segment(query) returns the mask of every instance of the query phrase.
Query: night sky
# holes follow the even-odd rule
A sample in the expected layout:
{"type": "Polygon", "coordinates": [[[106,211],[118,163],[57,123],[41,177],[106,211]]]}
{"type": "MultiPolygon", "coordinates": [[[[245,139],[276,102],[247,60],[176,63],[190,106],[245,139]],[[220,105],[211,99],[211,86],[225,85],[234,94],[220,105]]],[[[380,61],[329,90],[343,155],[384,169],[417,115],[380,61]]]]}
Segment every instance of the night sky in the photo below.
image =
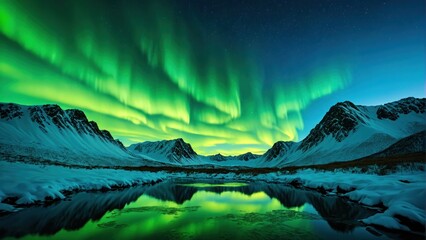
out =
{"type": "Polygon", "coordinates": [[[424,0],[366,1],[339,0],[249,1],[224,0],[126,1],[91,1],[0,0],[0,101],[27,104],[57,103],[64,108],[77,108],[85,111],[89,119],[97,122],[100,127],[108,130],[127,145],[136,142],[177,138],[181,137],[202,154],[234,154],[246,152],[262,153],[278,140],[298,141],[305,137],[331,106],[339,101],[350,100],[357,104],[375,105],[410,96],[425,97],[426,61],[426,17],[424,0]]]}

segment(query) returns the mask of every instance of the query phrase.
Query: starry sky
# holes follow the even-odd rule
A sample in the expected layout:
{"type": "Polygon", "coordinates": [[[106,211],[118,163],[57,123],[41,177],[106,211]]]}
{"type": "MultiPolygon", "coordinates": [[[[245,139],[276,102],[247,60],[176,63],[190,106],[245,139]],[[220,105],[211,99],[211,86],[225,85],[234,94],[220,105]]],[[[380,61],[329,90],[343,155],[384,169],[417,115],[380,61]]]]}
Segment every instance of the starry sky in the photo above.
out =
{"type": "Polygon", "coordinates": [[[344,0],[333,1],[329,0],[257,0],[242,1],[230,0],[126,0],[59,1],[55,0],[0,0],[0,101],[24,104],[38,104],[55,103],[64,108],[77,108],[83,110],[90,120],[95,120],[101,128],[107,129],[126,145],[142,141],[181,138],[190,143],[197,152],[203,154],[237,154],[246,152],[263,153],[276,141],[299,141],[305,137],[331,106],[340,101],[350,100],[357,104],[376,105],[410,96],[425,97],[426,61],[425,0],[360,1],[344,0]]]}

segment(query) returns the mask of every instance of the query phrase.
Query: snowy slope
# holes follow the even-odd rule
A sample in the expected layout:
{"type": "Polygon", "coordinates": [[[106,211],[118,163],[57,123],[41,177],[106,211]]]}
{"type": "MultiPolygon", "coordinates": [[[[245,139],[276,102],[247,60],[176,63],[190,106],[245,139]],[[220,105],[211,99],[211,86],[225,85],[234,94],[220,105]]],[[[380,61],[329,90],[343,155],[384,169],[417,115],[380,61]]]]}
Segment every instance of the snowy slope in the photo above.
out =
{"type": "MultiPolygon", "coordinates": [[[[5,199],[11,197],[16,199],[16,204],[30,204],[38,201],[42,201],[49,197],[52,199],[64,199],[63,191],[79,191],[90,190],[111,189],[115,187],[124,187],[139,184],[150,183],[168,178],[164,172],[156,172],[128,171],[112,169],[90,169],[70,168],[58,166],[45,166],[23,163],[7,162],[0,160],[0,202],[5,199]]],[[[0,204],[0,211],[5,210],[8,205],[1,203],[0,204]]],[[[8,209],[13,211],[13,208],[8,209]]]]}
{"type": "Polygon", "coordinates": [[[299,143],[291,144],[291,146],[280,144],[280,151],[275,158],[271,158],[271,154],[265,154],[259,162],[261,165],[270,166],[308,165],[315,164],[321,164],[339,161],[348,161],[371,155],[383,150],[403,138],[426,129],[426,99],[406,98],[398,101],[378,106],[365,106],[355,105],[348,101],[334,105],[326,114],[322,120],[311,131],[308,136],[299,143]]]}
{"type": "Polygon", "coordinates": [[[371,155],[373,156],[382,157],[391,156],[395,156],[404,154],[415,153],[420,153],[420,152],[424,153],[426,160],[426,130],[416,133],[404,138],[393,144],[384,150],[378,153],[371,155]]]}
{"type": "Polygon", "coordinates": [[[8,104],[0,103],[0,154],[12,160],[15,156],[27,159],[39,159],[62,162],[66,164],[89,165],[141,165],[142,160],[132,156],[118,140],[114,140],[110,133],[105,130],[100,130],[95,122],[88,120],[82,111],[73,109],[67,110],[63,110],[57,105],[27,106],[15,104],[8,104]]]}

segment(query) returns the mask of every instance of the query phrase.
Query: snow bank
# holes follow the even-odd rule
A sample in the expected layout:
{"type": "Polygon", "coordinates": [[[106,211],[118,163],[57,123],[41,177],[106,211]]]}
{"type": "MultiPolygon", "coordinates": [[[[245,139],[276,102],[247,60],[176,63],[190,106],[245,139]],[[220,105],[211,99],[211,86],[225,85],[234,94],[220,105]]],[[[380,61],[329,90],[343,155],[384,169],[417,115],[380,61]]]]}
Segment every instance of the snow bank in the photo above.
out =
{"type": "MultiPolygon", "coordinates": [[[[0,202],[9,197],[16,198],[16,204],[30,204],[39,201],[43,201],[47,199],[62,199],[66,197],[62,194],[65,191],[110,189],[113,187],[123,187],[165,179],[167,174],[163,172],[154,173],[150,172],[129,171],[108,169],[77,169],[55,166],[36,165],[21,163],[15,163],[0,161],[0,202]]],[[[1,202],[0,210],[7,211],[11,211],[16,210],[10,205],[1,202]]]]}

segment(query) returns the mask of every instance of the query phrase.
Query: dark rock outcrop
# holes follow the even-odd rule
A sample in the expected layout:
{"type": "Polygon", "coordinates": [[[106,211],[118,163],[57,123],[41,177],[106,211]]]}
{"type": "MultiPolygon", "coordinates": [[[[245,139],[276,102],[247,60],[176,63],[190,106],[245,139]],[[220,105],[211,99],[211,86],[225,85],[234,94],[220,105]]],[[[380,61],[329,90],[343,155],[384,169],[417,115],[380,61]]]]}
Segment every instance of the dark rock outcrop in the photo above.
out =
{"type": "Polygon", "coordinates": [[[288,141],[290,142],[281,141],[277,141],[264,155],[264,158],[267,162],[277,158],[282,158],[289,150],[295,143],[295,142],[288,141]]]}
{"type": "Polygon", "coordinates": [[[398,119],[401,114],[408,114],[412,112],[419,113],[424,113],[426,109],[426,98],[418,99],[412,97],[408,97],[410,98],[405,98],[400,100],[396,102],[384,104],[384,105],[379,107],[376,113],[378,119],[389,119],[394,121],[398,119]]]}
{"type": "Polygon", "coordinates": [[[6,104],[1,103],[0,106],[0,118],[3,119],[10,120],[14,118],[21,118],[23,115],[23,111],[22,111],[20,106],[15,104],[10,103],[6,104]]]}

